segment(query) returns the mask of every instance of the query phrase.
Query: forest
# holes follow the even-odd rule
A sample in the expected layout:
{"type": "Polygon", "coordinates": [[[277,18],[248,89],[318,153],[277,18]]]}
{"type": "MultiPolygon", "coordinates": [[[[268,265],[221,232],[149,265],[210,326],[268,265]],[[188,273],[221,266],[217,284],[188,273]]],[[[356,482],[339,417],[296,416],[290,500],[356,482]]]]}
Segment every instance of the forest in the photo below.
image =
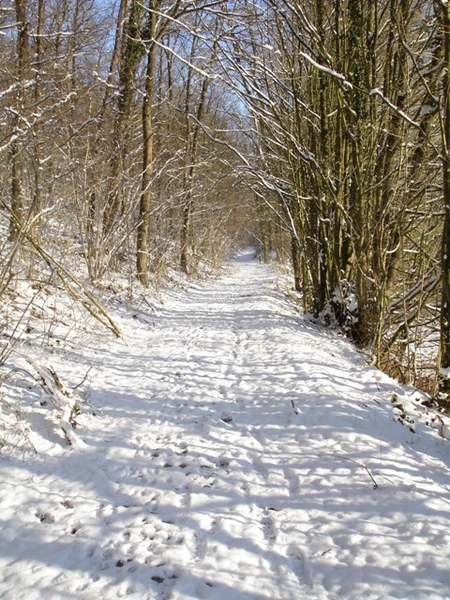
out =
{"type": "Polygon", "coordinates": [[[1,265],[0,270],[1,364],[19,343],[36,298],[57,285],[114,331],[114,326],[102,304],[102,292],[120,272],[127,277],[131,293],[139,287],[159,286],[174,268],[191,277],[217,269],[233,248],[252,241],[262,260],[288,262],[305,311],[323,323],[339,327],[386,373],[428,392],[442,407],[449,407],[450,375],[450,8],[448,0],[168,0],[0,0],[0,187],[1,265]],[[32,291],[25,312],[14,309],[15,299],[25,287],[32,291]]]}

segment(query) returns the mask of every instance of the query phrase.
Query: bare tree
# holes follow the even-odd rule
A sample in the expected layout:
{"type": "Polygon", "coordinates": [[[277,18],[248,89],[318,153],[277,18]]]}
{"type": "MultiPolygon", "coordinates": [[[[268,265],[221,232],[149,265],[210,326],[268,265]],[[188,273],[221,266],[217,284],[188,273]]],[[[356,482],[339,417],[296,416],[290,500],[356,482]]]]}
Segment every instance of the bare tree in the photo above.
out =
{"type": "Polygon", "coordinates": [[[425,1],[371,2],[364,0],[313,2],[276,2],[269,0],[255,4],[244,0],[234,4],[228,18],[227,43],[222,45],[224,70],[230,75],[229,81],[249,112],[249,137],[254,140],[253,152],[241,157],[253,190],[275,214],[282,229],[290,233],[295,285],[303,294],[305,308],[327,319],[336,319],[359,344],[373,352],[374,360],[406,380],[416,379],[417,349],[422,340],[421,327],[438,326],[432,306],[436,299],[439,222],[435,217],[442,206],[437,185],[438,98],[442,48],[431,3],[425,1]]]}
{"type": "Polygon", "coordinates": [[[27,18],[25,0],[15,0],[15,8],[17,23],[17,50],[16,73],[16,84],[15,105],[11,110],[13,117],[12,127],[13,131],[10,147],[11,175],[11,212],[12,216],[10,224],[10,239],[14,241],[19,237],[24,222],[25,202],[23,184],[23,136],[26,129],[22,112],[24,101],[27,74],[29,67],[29,41],[28,30],[29,26],[27,18]]]}
{"type": "Polygon", "coordinates": [[[448,2],[435,2],[436,12],[443,41],[443,73],[441,105],[442,141],[442,159],[444,212],[441,251],[442,285],[440,324],[440,370],[441,374],[440,385],[440,391],[443,400],[448,404],[448,398],[450,391],[450,256],[450,6],[448,2]]]}

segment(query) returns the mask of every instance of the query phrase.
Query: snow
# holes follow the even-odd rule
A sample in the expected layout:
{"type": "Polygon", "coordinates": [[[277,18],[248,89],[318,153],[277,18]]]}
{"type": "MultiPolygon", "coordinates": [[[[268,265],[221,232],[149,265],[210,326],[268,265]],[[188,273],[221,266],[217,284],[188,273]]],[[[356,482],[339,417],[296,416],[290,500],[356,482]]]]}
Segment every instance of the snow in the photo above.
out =
{"type": "Polygon", "coordinates": [[[442,377],[447,379],[450,378],[450,367],[441,367],[440,370],[440,374],[442,377]]]}
{"type": "Polygon", "coordinates": [[[382,93],[380,89],[375,88],[370,91],[370,96],[375,95],[379,97],[386,104],[407,122],[411,125],[415,127],[420,128],[421,124],[413,120],[403,111],[394,104],[382,93]]]}
{"type": "MultiPolygon", "coordinates": [[[[250,251],[238,255],[221,278],[193,284],[186,290],[165,291],[163,303],[136,302],[132,310],[117,302],[113,316],[125,336],[117,340],[93,327],[49,350],[27,347],[33,361],[49,362],[79,402],[81,410],[73,435],[81,442],[69,445],[44,392],[30,376],[24,345],[21,356],[10,357],[18,374],[21,363],[23,379],[10,386],[1,406],[18,406],[23,441],[14,445],[6,430],[0,458],[0,596],[3,600],[66,599],[193,600],[390,599],[427,600],[450,598],[450,500],[449,441],[442,436],[449,423],[420,405],[420,393],[402,386],[374,368],[345,339],[304,319],[284,292],[277,271],[254,260],[250,251]],[[77,386],[87,378],[89,385],[82,394],[77,386]]],[[[4,410],[3,423],[15,415],[4,410]]]]}
{"type": "Polygon", "coordinates": [[[299,52],[299,55],[306,59],[310,63],[316,68],[320,71],[326,73],[331,76],[339,80],[342,84],[344,88],[348,90],[353,88],[353,85],[346,79],[344,75],[317,62],[308,54],[303,52],[299,52]]]}

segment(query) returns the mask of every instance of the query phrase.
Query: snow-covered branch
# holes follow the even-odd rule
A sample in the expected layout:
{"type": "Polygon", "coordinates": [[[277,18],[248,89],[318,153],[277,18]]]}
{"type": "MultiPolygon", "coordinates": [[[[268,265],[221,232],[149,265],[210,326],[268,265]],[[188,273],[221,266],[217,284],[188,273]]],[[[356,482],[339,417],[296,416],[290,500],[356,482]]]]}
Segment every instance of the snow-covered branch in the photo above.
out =
{"type": "Polygon", "coordinates": [[[420,128],[420,124],[409,117],[405,112],[400,109],[394,104],[385,96],[382,93],[378,88],[375,88],[370,91],[370,95],[373,96],[373,95],[377,96],[388,106],[399,116],[405,121],[416,128],[420,128]]]}
{"type": "Polygon", "coordinates": [[[336,71],[319,63],[315,60],[308,54],[304,52],[299,52],[299,55],[303,57],[306,60],[313,66],[320,71],[327,74],[336,79],[340,82],[345,89],[352,89],[353,85],[347,79],[343,74],[336,71]]]}

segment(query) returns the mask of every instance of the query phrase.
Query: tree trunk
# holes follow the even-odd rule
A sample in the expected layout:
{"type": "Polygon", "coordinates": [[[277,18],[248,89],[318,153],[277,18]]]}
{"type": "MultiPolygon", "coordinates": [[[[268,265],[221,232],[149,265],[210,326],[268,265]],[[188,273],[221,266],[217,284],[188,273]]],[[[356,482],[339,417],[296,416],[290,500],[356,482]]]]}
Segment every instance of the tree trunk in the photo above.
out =
{"type": "Polygon", "coordinates": [[[149,0],[146,26],[142,36],[147,52],[147,63],[145,77],[145,90],[142,114],[143,144],[143,160],[142,181],[137,238],[136,262],[138,279],[142,285],[148,286],[148,269],[150,218],[152,194],[153,156],[153,135],[152,106],[155,95],[155,86],[154,82],[156,61],[157,43],[165,33],[170,24],[180,16],[179,10],[183,0],[176,0],[165,15],[166,19],[157,13],[162,10],[161,0],[149,0]]]}
{"type": "Polygon", "coordinates": [[[293,235],[291,238],[291,258],[293,267],[294,275],[294,289],[299,292],[303,291],[302,290],[302,268],[301,253],[298,245],[298,241],[293,235]]]}
{"type": "MultiPolygon", "coordinates": [[[[154,82],[156,47],[155,42],[151,40],[148,50],[147,63],[145,79],[145,94],[143,104],[142,120],[143,138],[143,158],[142,187],[139,211],[139,221],[137,233],[137,275],[140,282],[143,286],[148,286],[148,243],[150,224],[151,196],[151,192],[153,168],[153,138],[152,105],[154,94],[154,82]]],[[[149,11],[148,24],[148,31],[151,35],[150,39],[154,40],[155,24],[155,15],[149,11]]]]}
{"type": "Polygon", "coordinates": [[[107,238],[112,231],[122,213],[122,197],[119,183],[122,172],[125,168],[130,140],[130,129],[135,89],[135,80],[138,69],[144,54],[144,47],[140,39],[142,26],[142,8],[138,0],[130,0],[129,6],[121,6],[120,10],[124,12],[128,9],[128,15],[124,22],[123,28],[120,57],[119,80],[118,110],[114,125],[114,140],[116,145],[113,149],[110,158],[110,188],[107,193],[103,218],[103,239],[107,238]]]}
{"type": "MultiPolygon", "coordinates": [[[[191,237],[191,221],[193,206],[193,192],[195,168],[195,164],[197,157],[198,140],[200,129],[200,124],[202,120],[208,87],[208,79],[205,77],[202,83],[202,87],[197,109],[196,114],[196,120],[191,131],[188,126],[187,149],[186,155],[187,169],[185,184],[185,195],[182,230],[181,241],[181,258],[180,263],[182,271],[187,273],[189,269],[189,252],[191,237]]],[[[191,117],[187,110],[186,115],[187,123],[189,124],[191,117]]]]}
{"type": "Polygon", "coordinates": [[[440,365],[441,369],[440,390],[443,399],[448,400],[450,389],[450,77],[449,73],[450,67],[450,4],[441,3],[440,10],[440,19],[444,42],[444,71],[442,105],[443,145],[442,157],[443,171],[444,217],[441,251],[442,279],[442,290],[440,324],[440,365]]]}
{"type": "Polygon", "coordinates": [[[12,143],[10,150],[11,172],[11,208],[12,216],[10,224],[9,236],[11,241],[18,240],[24,221],[24,213],[23,168],[22,161],[23,145],[17,136],[20,128],[20,123],[21,117],[20,112],[23,107],[23,97],[24,91],[22,86],[25,82],[26,70],[28,59],[28,25],[26,15],[26,5],[25,0],[15,0],[15,6],[17,25],[17,78],[19,86],[16,98],[17,105],[13,122],[13,134],[15,138],[12,143]]]}

